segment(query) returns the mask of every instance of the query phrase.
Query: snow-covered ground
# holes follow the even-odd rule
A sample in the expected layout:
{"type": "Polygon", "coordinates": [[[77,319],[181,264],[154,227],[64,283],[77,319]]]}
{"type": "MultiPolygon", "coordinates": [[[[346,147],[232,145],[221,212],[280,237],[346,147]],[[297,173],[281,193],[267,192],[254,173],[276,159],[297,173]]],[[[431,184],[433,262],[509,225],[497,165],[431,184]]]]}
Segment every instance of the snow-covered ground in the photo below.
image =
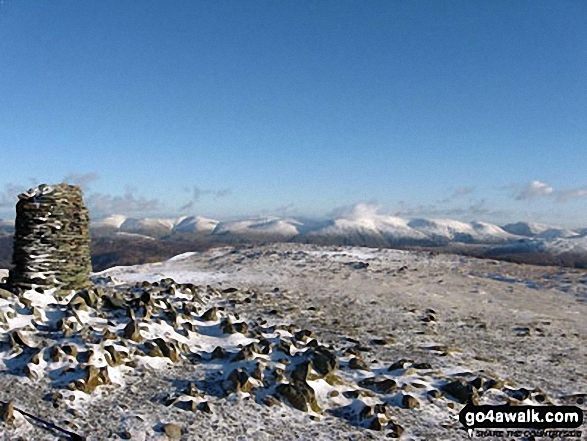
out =
{"type": "MultiPolygon", "coordinates": [[[[93,276],[101,292],[134,306],[133,314],[117,308],[66,306],[73,298],[55,300],[48,294],[29,292],[20,300],[6,295],[0,301],[6,343],[1,354],[0,401],[14,400],[17,406],[91,439],[165,439],[163,424],[176,423],[185,439],[294,440],[382,439],[401,434],[401,440],[469,439],[456,418],[464,403],[448,392],[451,383],[462,382],[481,385],[473,392],[479,403],[580,404],[587,396],[587,271],[531,266],[454,256],[370,248],[278,244],[263,247],[219,248],[200,253],[187,253],[157,264],[112,268],[93,276]],[[109,381],[86,394],[83,382],[68,391],[67,381],[81,377],[85,364],[53,349],[53,345],[74,344],[79,352],[91,350],[94,367],[108,371],[109,381]],[[312,398],[298,404],[290,393],[307,361],[313,362],[304,377],[312,398]],[[320,372],[320,350],[335,356],[338,366],[329,375],[320,372]],[[145,353],[158,337],[170,353],[165,357],[145,353]],[[64,323],[73,330],[66,339],[50,329],[64,323]],[[111,367],[107,351],[116,351],[124,361],[111,367]],[[36,349],[22,347],[13,331],[18,330],[36,349]],[[132,320],[137,320],[138,342],[128,338],[132,320]],[[26,361],[40,352],[39,362],[26,361]],[[246,325],[242,332],[226,329],[246,325]],[[42,340],[49,345],[38,353],[42,340]]],[[[0,435],[7,439],[56,439],[50,434],[20,417],[15,428],[0,426],[0,435]]]]}

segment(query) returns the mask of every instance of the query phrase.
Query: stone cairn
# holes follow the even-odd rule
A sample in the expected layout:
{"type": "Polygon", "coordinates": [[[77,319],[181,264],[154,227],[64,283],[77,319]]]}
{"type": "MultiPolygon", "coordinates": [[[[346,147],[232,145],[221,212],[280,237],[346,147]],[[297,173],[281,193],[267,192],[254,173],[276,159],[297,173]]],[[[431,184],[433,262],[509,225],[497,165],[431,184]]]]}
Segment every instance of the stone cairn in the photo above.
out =
{"type": "Polygon", "coordinates": [[[79,290],[89,285],[89,275],[91,271],[89,223],[89,215],[83,201],[81,188],[67,184],[51,185],[43,184],[20,195],[16,208],[16,218],[14,238],[13,267],[9,274],[8,285],[16,289],[27,290],[35,285],[44,289],[57,288],[66,295],[69,290],[79,290]]]}

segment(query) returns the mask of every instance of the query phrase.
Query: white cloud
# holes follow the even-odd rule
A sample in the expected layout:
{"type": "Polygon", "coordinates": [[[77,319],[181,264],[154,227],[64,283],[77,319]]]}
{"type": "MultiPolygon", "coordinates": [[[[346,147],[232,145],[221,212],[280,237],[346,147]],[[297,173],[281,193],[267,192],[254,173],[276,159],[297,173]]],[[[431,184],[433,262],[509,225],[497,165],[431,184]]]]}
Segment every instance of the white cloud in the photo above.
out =
{"type": "Polygon", "coordinates": [[[570,200],[587,198],[587,186],[582,188],[578,188],[561,191],[557,193],[557,200],[560,202],[566,202],[570,200]]]}
{"type": "Polygon", "coordinates": [[[537,180],[533,180],[525,186],[515,192],[515,200],[534,200],[547,197],[553,196],[554,192],[554,188],[547,183],[537,180]]]}
{"type": "Polygon", "coordinates": [[[352,205],[339,207],[331,211],[328,216],[332,218],[345,218],[350,219],[371,218],[380,214],[382,208],[380,205],[373,202],[367,203],[357,203],[352,205]]]}

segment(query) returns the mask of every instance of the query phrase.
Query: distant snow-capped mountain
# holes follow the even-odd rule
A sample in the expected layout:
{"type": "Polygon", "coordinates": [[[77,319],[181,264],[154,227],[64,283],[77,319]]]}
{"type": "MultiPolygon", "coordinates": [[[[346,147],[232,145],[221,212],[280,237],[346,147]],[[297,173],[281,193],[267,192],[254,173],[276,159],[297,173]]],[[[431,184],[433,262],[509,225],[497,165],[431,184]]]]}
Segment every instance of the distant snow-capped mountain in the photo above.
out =
{"type": "Polygon", "coordinates": [[[262,236],[286,238],[293,238],[299,234],[298,226],[303,224],[298,221],[290,219],[284,219],[273,217],[266,218],[258,218],[227,222],[220,222],[212,232],[213,235],[229,235],[258,237],[262,236]]]}
{"type": "Polygon", "coordinates": [[[447,219],[410,219],[378,213],[367,207],[357,206],[350,212],[329,220],[318,220],[269,217],[250,218],[231,221],[221,221],[199,216],[185,216],[177,218],[131,218],[121,215],[115,215],[92,221],[91,228],[95,234],[106,234],[123,233],[128,237],[171,237],[175,234],[184,236],[192,234],[207,235],[213,240],[223,241],[274,240],[373,246],[441,246],[453,244],[477,244],[491,246],[500,251],[516,253],[540,252],[561,253],[587,253],[587,230],[573,230],[535,223],[523,222],[508,224],[502,227],[487,222],[465,222],[447,219]]]}
{"type": "Polygon", "coordinates": [[[201,232],[206,233],[211,233],[216,227],[219,223],[219,221],[203,217],[197,216],[189,216],[187,217],[179,218],[172,230],[179,233],[197,233],[201,232]]]}
{"type": "Polygon", "coordinates": [[[518,222],[505,225],[503,229],[508,232],[515,235],[529,237],[538,237],[546,239],[562,238],[566,238],[581,235],[578,231],[537,223],[527,222],[518,222]]]}
{"type": "Polygon", "coordinates": [[[469,243],[502,243],[506,241],[515,239],[518,237],[502,230],[499,226],[487,223],[479,222],[468,223],[446,219],[406,219],[393,216],[378,214],[362,210],[358,210],[345,217],[336,219],[329,225],[319,230],[311,232],[310,235],[317,237],[334,237],[348,240],[343,243],[361,243],[365,244],[378,243],[385,245],[399,245],[403,244],[422,245],[444,245],[452,242],[469,243]]]}
{"type": "Polygon", "coordinates": [[[114,214],[104,218],[97,220],[92,220],[91,225],[93,229],[108,230],[116,231],[120,229],[121,225],[126,221],[127,217],[123,215],[114,214]]]}
{"type": "Polygon", "coordinates": [[[408,226],[409,220],[391,216],[372,214],[370,215],[354,215],[332,220],[328,225],[313,231],[308,232],[307,236],[311,238],[315,238],[321,241],[326,241],[330,238],[337,242],[344,244],[350,244],[354,243],[373,246],[383,246],[393,244],[401,244],[407,242],[422,243],[429,242],[429,238],[425,235],[413,229],[408,226]]]}

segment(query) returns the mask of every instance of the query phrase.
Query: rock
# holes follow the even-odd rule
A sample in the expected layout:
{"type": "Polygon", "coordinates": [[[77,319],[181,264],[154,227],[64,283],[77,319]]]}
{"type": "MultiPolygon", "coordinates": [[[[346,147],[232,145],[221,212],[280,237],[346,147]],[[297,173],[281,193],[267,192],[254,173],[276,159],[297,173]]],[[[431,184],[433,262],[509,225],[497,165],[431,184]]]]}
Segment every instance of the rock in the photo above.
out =
{"type": "Polygon", "coordinates": [[[297,340],[303,342],[307,342],[311,337],[312,339],[313,335],[312,331],[308,330],[301,330],[296,332],[295,331],[294,338],[297,340]]]}
{"type": "Polygon", "coordinates": [[[41,358],[42,349],[36,349],[34,355],[31,356],[31,363],[38,365],[40,364],[41,358]]]}
{"type": "Polygon", "coordinates": [[[161,338],[156,338],[153,342],[158,346],[164,356],[170,359],[174,363],[180,362],[180,353],[178,349],[174,343],[165,341],[161,338]]]}
{"type": "Polygon", "coordinates": [[[346,264],[351,267],[353,269],[364,269],[368,268],[369,264],[370,263],[359,261],[355,261],[357,262],[350,262],[346,264]]]}
{"type": "Polygon", "coordinates": [[[508,395],[516,400],[520,401],[524,401],[525,400],[531,396],[531,392],[527,389],[523,388],[520,388],[516,390],[507,390],[508,395]]]}
{"type": "Polygon", "coordinates": [[[442,396],[442,392],[440,390],[436,389],[431,389],[433,390],[428,391],[427,395],[432,398],[436,399],[441,397],[442,396]]]}
{"type": "Polygon", "coordinates": [[[14,407],[14,401],[11,401],[7,402],[0,402],[0,418],[4,423],[9,424],[9,425],[13,423],[15,418],[14,415],[15,408],[14,407]]]}
{"type": "Polygon", "coordinates": [[[212,413],[212,411],[208,402],[204,401],[202,402],[201,402],[197,405],[197,409],[202,412],[207,413],[212,413]]]}
{"type": "Polygon", "coordinates": [[[75,383],[75,388],[84,392],[90,395],[98,386],[103,385],[111,384],[111,382],[108,373],[107,367],[97,368],[92,365],[88,365],[85,370],[85,376],[83,381],[79,381],[75,383]]]}
{"type": "Polygon", "coordinates": [[[404,431],[404,428],[400,425],[391,421],[389,421],[386,427],[391,430],[387,433],[387,437],[394,438],[400,438],[404,431]]]}
{"type": "Polygon", "coordinates": [[[68,305],[71,309],[84,311],[88,309],[88,306],[85,301],[82,297],[75,295],[70,301],[68,305]]]}
{"type": "Polygon", "coordinates": [[[419,370],[427,370],[432,369],[432,366],[428,363],[414,363],[416,364],[412,364],[412,368],[419,370]]]}
{"type": "Polygon", "coordinates": [[[63,345],[62,344],[61,349],[66,355],[70,356],[77,357],[78,353],[78,351],[77,347],[72,344],[68,343],[67,343],[63,345]]]}
{"type": "Polygon", "coordinates": [[[375,415],[370,419],[366,425],[367,428],[371,430],[380,431],[384,430],[384,422],[382,422],[379,416],[375,415]]]}
{"type": "Polygon", "coordinates": [[[358,419],[360,420],[364,420],[374,415],[375,414],[374,409],[374,407],[361,402],[362,406],[362,407],[358,415],[358,419]]]}
{"type": "Polygon", "coordinates": [[[149,341],[145,343],[145,348],[147,349],[146,354],[147,355],[151,357],[164,357],[163,353],[158,345],[151,341],[149,341]]]}
{"type": "Polygon", "coordinates": [[[249,347],[244,347],[233,357],[233,361],[250,360],[254,358],[253,350],[249,347]]]}
{"type": "Polygon", "coordinates": [[[251,377],[255,379],[260,381],[262,380],[264,375],[261,362],[257,361],[255,364],[255,366],[251,372],[251,377]]]}
{"type": "Polygon", "coordinates": [[[112,345],[108,345],[103,348],[106,352],[105,357],[108,364],[113,367],[116,366],[120,365],[124,363],[123,357],[124,353],[117,351],[112,345]]]}
{"type": "Polygon", "coordinates": [[[32,309],[32,313],[36,320],[42,321],[42,314],[40,309],[36,307],[33,306],[31,309],[32,309]]]}
{"type": "Polygon", "coordinates": [[[502,379],[497,380],[493,379],[490,379],[486,381],[485,380],[484,387],[486,390],[491,389],[503,389],[505,385],[505,383],[502,379]]]}
{"type": "Polygon", "coordinates": [[[323,377],[328,375],[334,372],[338,367],[338,361],[336,355],[324,347],[320,346],[318,347],[307,350],[308,356],[312,362],[313,367],[316,372],[323,377]]]}
{"type": "Polygon", "coordinates": [[[257,344],[257,345],[259,349],[259,353],[262,354],[267,355],[270,353],[271,349],[271,342],[264,338],[260,338],[257,344]]]}
{"type": "Polygon", "coordinates": [[[287,400],[291,405],[293,407],[304,412],[307,412],[309,408],[316,412],[320,412],[316,399],[314,390],[305,382],[298,382],[291,384],[279,384],[276,388],[276,392],[287,400]]]}
{"type": "Polygon", "coordinates": [[[228,334],[234,334],[237,332],[234,327],[232,321],[229,317],[225,317],[220,323],[220,327],[223,333],[228,334]]]}
{"type": "Polygon", "coordinates": [[[248,332],[248,326],[246,322],[240,322],[232,324],[232,328],[238,333],[245,334],[248,332]]]}
{"type": "Polygon", "coordinates": [[[371,340],[371,343],[375,345],[380,345],[380,346],[393,344],[395,343],[394,339],[390,338],[376,338],[371,340]]]}
{"type": "Polygon", "coordinates": [[[307,381],[310,372],[311,366],[311,362],[307,360],[296,365],[291,374],[291,378],[293,382],[303,382],[307,381]]]}
{"type": "Polygon", "coordinates": [[[402,397],[402,407],[403,407],[407,409],[416,409],[420,407],[420,404],[416,398],[408,394],[407,394],[402,397]]]}
{"type": "Polygon", "coordinates": [[[63,352],[59,346],[57,345],[53,345],[49,350],[49,356],[52,362],[59,362],[63,354],[63,352]]]}
{"type": "Polygon", "coordinates": [[[118,338],[117,334],[113,332],[106,328],[103,329],[102,340],[114,340],[118,339],[118,338]]]}
{"type": "Polygon", "coordinates": [[[136,342],[141,342],[143,339],[139,331],[139,325],[137,321],[133,320],[131,320],[125,327],[123,331],[123,336],[126,338],[136,342]]]}
{"type": "Polygon", "coordinates": [[[276,346],[276,349],[282,352],[287,355],[291,355],[291,348],[292,344],[290,342],[280,338],[276,346]]]}
{"type": "Polygon", "coordinates": [[[368,388],[376,391],[382,393],[389,393],[397,389],[398,386],[396,381],[383,377],[369,377],[364,379],[359,382],[359,386],[368,388]]]}
{"type": "Polygon", "coordinates": [[[105,308],[112,309],[127,309],[127,304],[125,300],[118,297],[114,295],[110,296],[111,295],[103,295],[102,298],[103,304],[105,308]]]}
{"type": "Polygon", "coordinates": [[[388,371],[391,371],[403,369],[408,365],[410,365],[412,362],[409,360],[405,359],[401,359],[391,365],[388,369],[388,371]]]}
{"type": "Polygon", "coordinates": [[[5,299],[13,299],[15,295],[11,292],[5,289],[1,288],[0,289],[0,298],[5,299]]]}
{"type": "Polygon", "coordinates": [[[169,424],[164,424],[161,429],[162,431],[169,439],[174,440],[179,440],[181,437],[181,431],[182,433],[180,426],[177,425],[172,423],[167,423],[169,424]]]}
{"type": "Polygon", "coordinates": [[[349,361],[348,365],[350,369],[361,370],[369,371],[370,370],[367,364],[361,359],[356,357],[352,357],[349,361]]]}
{"type": "Polygon", "coordinates": [[[484,379],[481,377],[476,377],[475,379],[470,381],[469,384],[470,384],[476,389],[480,389],[482,388],[484,383],[484,379]]]}
{"type": "Polygon", "coordinates": [[[252,383],[248,374],[244,370],[237,368],[230,373],[225,383],[225,389],[228,392],[238,391],[247,393],[251,391],[254,387],[252,383]]]}
{"type": "Polygon", "coordinates": [[[205,321],[215,321],[219,319],[218,311],[219,310],[215,307],[208,309],[200,318],[205,321]]]}
{"type": "Polygon", "coordinates": [[[270,407],[273,406],[274,406],[279,404],[279,400],[277,400],[274,396],[270,395],[267,395],[267,396],[263,398],[262,403],[270,407]]]}
{"type": "Polygon", "coordinates": [[[475,404],[477,399],[477,395],[474,387],[470,384],[463,380],[459,379],[448,383],[442,386],[441,389],[445,393],[450,395],[458,401],[464,404],[471,401],[475,404]]]}
{"type": "Polygon", "coordinates": [[[217,346],[212,352],[210,355],[211,357],[211,359],[220,359],[225,358],[227,357],[227,353],[225,349],[223,347],[217,346]]]}
{"type": "Polygon", "coordinates": [[[31,343],[29,342],[27,338],[26,339],[19,329],[12,331],[10,334],[10,344],[12,348],[16,348],[19,347],[25,349],[23,348],[28,348],[30,349],[36,347],[31,343]]]}
{"type": "Polygon", "coordinates": [[[70,290],[78,290],[90,286],[89,275],[91,268],[90,253],[89,216],[82,197],[82,192],[79,187],[65,184],[51,185],[41,185],[20,195],[16,208],[16,216],[13,255],[13,266],[9,274],[8,285],[25,290],[35,285],[45,288],[59,288],[55,295],[68,294],[70,290]]]}
{"type": "Polygon", "coordinates": [[[145,305],[146,306],[153,306],[153,301],[151,293],[147,290],[145,290],[141,295],[139,299],[139,301],[145,305]]]}
{"type": "Polygon", "coordinates": [[[26,376],[30,379],[34,381],[38,380],[39,378],[39,376],[37,372],[28,364],[24,367],[23,371],[26,376]]]}
{"type": "Polygon", "coordinates": [[[341,394],[346,398],[353,399],[357,398],[361,395],[361,391],[357,390],[347,390],[349,391],[345,391],[341,394]]]}
{"type": "Polygon", "coordinates": [[[32,308],[32,300],[28,299],[23,295],[19,297],[19,302],[25,306],[25,308],[30,309],[32,308]]]}
{"type": "Polygon", "coordinates": [[[83,299],[86,305],[92,308],[97,308],[99,305],[99,301],[100,299],[96,293],[95,289],[91,288],[87,288],[82,290],[75,294],[74,298],[79,298],[83,299]]]}
{"type": "Polygon", "coordinates": [[[196,384],[192,382],[189,382],[185,391],[185,395],[186,394],[193,397],[199,396],[200,394],[196,384]]]}

